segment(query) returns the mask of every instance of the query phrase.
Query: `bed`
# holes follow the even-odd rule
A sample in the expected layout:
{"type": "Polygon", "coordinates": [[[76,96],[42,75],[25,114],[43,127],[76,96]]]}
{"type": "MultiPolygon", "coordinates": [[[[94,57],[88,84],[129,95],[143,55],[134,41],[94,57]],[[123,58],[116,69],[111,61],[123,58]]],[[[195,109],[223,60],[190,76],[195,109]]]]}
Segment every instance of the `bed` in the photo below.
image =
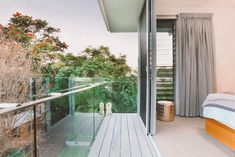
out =
{"type": "Polygon", "coordinates": [[[210,94],[206,99],[203,104],[203,115],[205,118],[205,128],[207,133],[221,142],[228,147],[235,151],[235,94],[233,93],[217,93],[215,94],[210,94]]]}

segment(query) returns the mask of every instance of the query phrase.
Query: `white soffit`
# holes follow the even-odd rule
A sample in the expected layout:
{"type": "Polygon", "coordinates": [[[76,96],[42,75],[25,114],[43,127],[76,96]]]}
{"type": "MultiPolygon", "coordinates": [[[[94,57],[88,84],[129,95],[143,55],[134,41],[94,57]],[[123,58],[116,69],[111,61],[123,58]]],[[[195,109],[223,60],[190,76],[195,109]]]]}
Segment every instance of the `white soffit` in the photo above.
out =
{"type": "Polygon", "coordinates": [[[98,0],[105,22],[108,31],[113,32],[137,32],[138,20],[140,14],[144,4],[145,0],[98,0]]]}

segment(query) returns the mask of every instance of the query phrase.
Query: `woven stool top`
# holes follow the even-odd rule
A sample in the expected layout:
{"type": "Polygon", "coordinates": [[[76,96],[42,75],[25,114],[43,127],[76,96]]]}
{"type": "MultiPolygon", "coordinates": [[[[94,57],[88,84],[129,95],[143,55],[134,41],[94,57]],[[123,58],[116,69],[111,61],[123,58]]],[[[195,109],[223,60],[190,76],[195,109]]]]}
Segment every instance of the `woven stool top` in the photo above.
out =
{"type": "Polygon", "coordinates": [[[157,103],[161,105],[168,106],[174,106],[174,103],[170,101],[158,101],[157,103]]]}

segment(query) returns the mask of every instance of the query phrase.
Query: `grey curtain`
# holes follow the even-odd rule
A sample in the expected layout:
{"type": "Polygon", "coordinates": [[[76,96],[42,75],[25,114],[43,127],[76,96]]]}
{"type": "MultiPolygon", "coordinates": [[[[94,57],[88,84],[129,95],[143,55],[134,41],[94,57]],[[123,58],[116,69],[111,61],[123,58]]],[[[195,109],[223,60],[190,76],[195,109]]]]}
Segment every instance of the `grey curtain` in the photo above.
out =
{"type": "Polygon", "coordinates": [[[214,80],[215,75],[214,68],[214,48],[213,33],[212,18],[212,14],[201,14],[186,13],[178,15],[178,19],[176,25],[176,115],[191,117],[196,116],[202,116],[202,104],[204,100],[208,94],[214,91],[214,80]]]}

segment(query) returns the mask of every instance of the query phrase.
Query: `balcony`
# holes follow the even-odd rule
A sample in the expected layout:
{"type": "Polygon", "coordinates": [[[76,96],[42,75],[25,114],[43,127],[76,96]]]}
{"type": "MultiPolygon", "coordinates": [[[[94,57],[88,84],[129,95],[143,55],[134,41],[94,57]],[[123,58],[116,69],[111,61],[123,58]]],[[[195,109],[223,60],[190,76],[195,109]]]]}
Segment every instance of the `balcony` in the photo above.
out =
{"type": "Polygon", "coordinates": [[[153,157],[158,156],[155,147],[149,136],[146,135],[145,127],[140,117],[137,113],[137,90],[136,83],[127,81],[119,82],[112,82],[106,79],[88,78],[58,78],[54,79],[44,78],[38,79],[30,79],[29,98],[28,102],[18,104],[9,102],[0,104],[2,107],[0,110],[0,157],[6,157],[20,156],[25,157],[39,156],[42,157],[79,157],[132,156],[139,157],[147,155],[153,157]]]}

